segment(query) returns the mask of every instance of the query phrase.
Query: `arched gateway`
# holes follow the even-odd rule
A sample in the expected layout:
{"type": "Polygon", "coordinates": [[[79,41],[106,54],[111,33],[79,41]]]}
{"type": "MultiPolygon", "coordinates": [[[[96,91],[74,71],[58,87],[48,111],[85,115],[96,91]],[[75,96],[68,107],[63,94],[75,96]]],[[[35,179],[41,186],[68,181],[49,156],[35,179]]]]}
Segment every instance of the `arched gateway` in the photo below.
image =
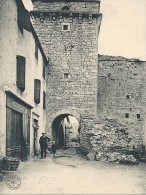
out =
{"type": "Polygon", "coordinates": [[[80,126],[80,115],[77,111],[73,110],[65,109],[63,109],[58,111],[53,114],[52,114],[50,122],[52,131],[52,141],[53,139],[56,143],[58,147],[69,147],[73,145],[79,145],[80,126]]]}
{"type": "Polygon", "coordinates": [[[49,137],[51,137],[51,140],[54,140],[58,146],[64,146],[67,144],[67,140],[69,139],[68,133],[74,130],[75,127],[76,129],[76,133],[77,131],[79,135],[80,133],[80,126],[81,116],[76,110],[69,108],[63,108],[65,109],[60,109],[53,113],[52,112],[50,116],[47,120],[47,124],[48,128],[47,132],[49,133],[49,137]],[[72,126],[72,120],[75,125],[72,126]]]}

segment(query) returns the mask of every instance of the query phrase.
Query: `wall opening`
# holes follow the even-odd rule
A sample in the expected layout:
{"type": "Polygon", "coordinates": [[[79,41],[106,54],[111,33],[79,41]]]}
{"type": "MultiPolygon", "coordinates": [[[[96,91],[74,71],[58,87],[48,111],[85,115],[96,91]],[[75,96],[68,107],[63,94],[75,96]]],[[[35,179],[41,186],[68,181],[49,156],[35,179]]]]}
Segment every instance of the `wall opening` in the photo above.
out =
{"type": "Polygon", "coordinates": [[[79,122],[73,115],[67,114],[62,114],[58,116],[53,120],[52,126],[52,130],[53,140],[56,142],[57,148],[64,148],[75,147],[79,147],[80,143],[80,127],[79,122]]]}
{"type": "Polygon", "coordinates": [[[70,11],[70,8],[67,6],[65,6],[61,9],[64,11],[70,11]]]}
{"type": "Polygon", "coordinates": [[[140,119],[140,114],[137,114],[137,119],[140,119]]]}
{"type": "Polygon", "coordinates": [[[65,31],[70,31],[70,23],[64,23],[60,24],[62,25],[62,30],[65,31]]]}
{"type": "Polygon", "coordinates": [[[129,118],[129,113],[125,113],[125,118],[129,118]]]}

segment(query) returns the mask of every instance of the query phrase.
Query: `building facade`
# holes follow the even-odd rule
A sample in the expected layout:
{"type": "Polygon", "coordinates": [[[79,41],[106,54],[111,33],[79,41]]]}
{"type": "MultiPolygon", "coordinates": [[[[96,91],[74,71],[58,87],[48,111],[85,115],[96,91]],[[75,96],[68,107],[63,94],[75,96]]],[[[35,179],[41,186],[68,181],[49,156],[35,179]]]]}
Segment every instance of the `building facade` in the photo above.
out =
{"type": "Polygon", "coordinates": [[[46,85],[45,76],[45,65],[47,64],[47,60],[35,31],[30,21],[30,14],[25,8],[22,1],[12,0],[2,1],[1,12],[1,48],[1,66],[0,89],[0,99],[1,115],[0,122],[1,126],[0,137],[0,156],[4,156],[17,157],[23,160],[28,159],[30,155],[37,155],[39,148],[38,139],[42,131],[45,131],[45,119],[46,121],[45,100],[46,85]]]}

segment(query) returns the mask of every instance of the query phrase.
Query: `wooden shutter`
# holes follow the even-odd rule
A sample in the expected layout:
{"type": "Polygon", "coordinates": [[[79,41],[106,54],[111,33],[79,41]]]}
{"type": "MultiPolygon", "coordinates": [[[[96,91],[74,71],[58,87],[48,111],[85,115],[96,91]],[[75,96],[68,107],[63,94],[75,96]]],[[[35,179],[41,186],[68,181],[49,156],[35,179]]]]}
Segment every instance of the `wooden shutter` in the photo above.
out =
{"type": "Polygon", "coordinates": [[[31,31],[31,27],[30,16],[30,12],[28,10],[24,9],[23,14],[24,12],[23,17],[23,28],[28,31],[30,32],[31,31]]]}
{"type": "Polygon", "coordinates": [[[38,61],[38,46],[36,42],[35,43],[35,56],[38,61]]]}
{"type": "Polygon", "coordinates": [[[46,109],[46,94],[47,93],[43,92],[43,109],[46,109]]]}
{"type": "Polygon", "coordinates": [[[18,15],[17,16],[17,20],[20,31],[23,33],[23,9],[19,1],[15,1],[17,2],[18,9],[17,13],[18,15]]]}
{"type": "Polygon", "coordinates": [[[40,99],[41,85],[41,81],[37,79],[35,79],[34,82],[34,99],[35,103],[39,104],[40,103],[40,99]]]}
{"type": "Polygon", "coordinates": [[[30,12],[27,10],[25,8],[23,4],[20,0],[18,0],[16,1],[18,9],[18,10],[17,14],[18,12],[17,21],[18,19],[18,24],[19,28],[23,34],[23,28],[28,31],[30,32],[31,30],[31,25],[30,16],[30,12]]]}
{"type": "Polygon", "coordinates": [[[26,62],[25,57],[21,56],[17,56],[17,87],[24,91],[25,89],[25,64],[26,62]]]}

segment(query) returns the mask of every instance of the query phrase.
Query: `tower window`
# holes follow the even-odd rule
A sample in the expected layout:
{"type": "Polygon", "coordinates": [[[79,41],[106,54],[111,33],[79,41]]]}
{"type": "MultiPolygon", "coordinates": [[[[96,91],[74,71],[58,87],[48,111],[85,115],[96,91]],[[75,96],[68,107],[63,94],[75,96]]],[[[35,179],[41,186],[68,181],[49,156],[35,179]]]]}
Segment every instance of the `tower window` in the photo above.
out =
{"type": "Polygon", "coordinates": [[[128,95],[126,95],[126,99],[129,99],[131,97],[128,95]]]}
{"type": "Polygon", "coordinates": [[[62,30],[65,31],[70,31],[70,23],[63,23],[62,26],[62,30]]]}
{"type": "Polygon", "coordinates": [[[63,25],[63,30],[68,30],[68,25],[63,25]]]}
{"type": "Polygon", "coordinates": [[[129,113],[125,113],[125,118],[129,118],[129,113]]]}
{"type": "Polygon", "coordinates": [[[137,119],[140,119],[140,114],[137,114],[137,119]]]}
{"type": "Polygon", "coordinates": [[[64,73],[64,79],[69,79],[69,74],[68,73],[64,73]]]}
{"type": "Polygon", "coordinates": [[[69,11],[71,9],[67,6],[65,6],[61,9],[64,11],[69,11]]]}

